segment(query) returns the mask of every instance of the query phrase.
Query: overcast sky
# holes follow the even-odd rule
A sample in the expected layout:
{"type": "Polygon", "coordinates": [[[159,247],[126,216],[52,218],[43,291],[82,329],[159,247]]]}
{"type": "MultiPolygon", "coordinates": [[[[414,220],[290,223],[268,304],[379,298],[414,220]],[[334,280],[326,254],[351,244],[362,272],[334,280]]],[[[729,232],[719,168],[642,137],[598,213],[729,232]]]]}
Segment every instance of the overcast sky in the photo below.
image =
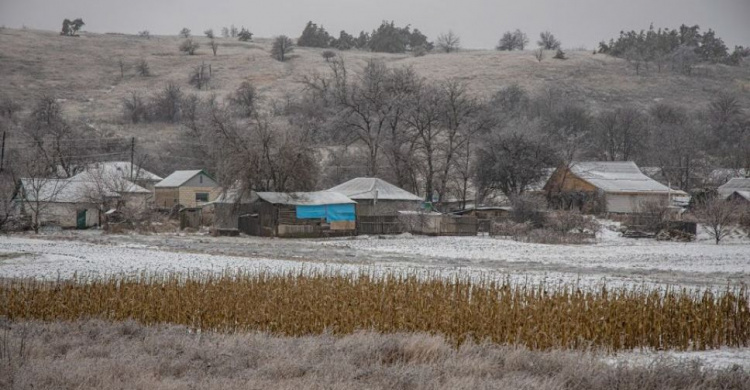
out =
{"type": "Polygon", "coordinates": [[[148,30],[153,34],[175,34],[183,27],[189,27],[196,35],[210,27],[218,33],[221,27],[233,24],[247,27],[258,37],[269,37],[282,34],[297,38],[308,20],[321,24],[334,36],[342,29],[355,35],[361,30],[371,31],[383,20],[393,20],[398,25],[411,24],[433,39],[440,33],[451,29],[461,37],[463,46],[469,48],[493,48],[503,31],[519,28],[528,34],[534,44],[540,30],[551,30],[568,48],[584,46],[592,50],[598,41],[614,37],[623,29],[646,29],[652,21],[655,26],[676,27],[682,23],[700,25],[703,31],[712,27],[730,48],[737,44],[750,45],[750,0],[455,0],[185,0],[0,0],[0,24],[9,27],[26,27],[59,31],[62,19],[83,17],[86,31],[134,33],[141,30],[148,30]]]}

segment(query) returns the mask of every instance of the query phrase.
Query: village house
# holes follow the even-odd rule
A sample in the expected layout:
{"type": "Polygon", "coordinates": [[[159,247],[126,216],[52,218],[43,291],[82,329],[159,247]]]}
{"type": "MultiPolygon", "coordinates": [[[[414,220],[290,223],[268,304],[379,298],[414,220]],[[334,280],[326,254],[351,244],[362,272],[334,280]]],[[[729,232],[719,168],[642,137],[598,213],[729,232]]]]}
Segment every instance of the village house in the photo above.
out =
{"type": "Polygon", "coordinates": [[[654,204],[669,207],[675,204],[675,199],[683,199],[689,195],[683,191],[672,189],[643,174],[634,162],[578,162],[558,168],[551,176],[544,189],[555,206],[567,208],[574,207],[583,208],[598,203],[599,211],[610,213],[636,213],[643,212],[644,208],[654,204]]]}
{"type": "Polygon", "coordinates": [[[718,194],[721,198],[729,200],[735,200],[750,203],[750,178],[733,178],[718,188],[718,194]]]}
{"type": "Polygon", "coordinates": [[[251,213],[248,217],[246,233],[268,237],[314,237],[338,235],[354,235],[356,231],[356,202],[342,194],[328,191],[311,192],[282,193],[278,192],[257,192],[255,200],[252,204],[251,213]]]}
{"type": "Polygon", "coordinates": [[[354,178],[353,179],[329,189],[328,191],[340,193],[357,202],[357,216],[366,216],[396,215],[398,211],[410,210],[412,211],[419,210],[423,202],[422,198],[385,181],[378,178],[354,178]]]}
{"type": "Polygon", "coordinates": [[[20,180],[18,200],[20,204],[20,212],[33,218],[38,218],[39,225],[53,225],[65,228],[76,228],[80,229],[102,225],[104,218],[104,213],[110,210],[117,210],[128,207],[132,210],[144,210],[151,192],[118,176],[110,176],[97,170],[89,170],[67,179],[33,178],[25,178],[20,180]]]}
{"type": "Polygon", "coordinates": [[[220,193],[220,188],[217,182],[208,174],[202,170],[183,170],[181,171],[176,171],[161,181],[154,185],[154,202],[158,208],[165,209],[170,209],[178,205],[184,208],[192,208],[199,207],[207,203],[214,201],[220,193]]]}

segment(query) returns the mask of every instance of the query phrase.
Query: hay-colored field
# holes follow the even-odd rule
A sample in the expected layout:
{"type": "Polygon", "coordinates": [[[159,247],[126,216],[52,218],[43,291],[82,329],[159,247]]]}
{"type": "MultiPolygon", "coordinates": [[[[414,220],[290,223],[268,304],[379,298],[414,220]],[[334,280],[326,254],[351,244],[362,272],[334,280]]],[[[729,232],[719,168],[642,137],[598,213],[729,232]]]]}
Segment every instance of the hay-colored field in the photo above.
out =
{"type": "Polygon", "coordinates": [[[676,289],[650,289],[646,288],[582,290],[576,285],[519,285],[508,282],[480,281],[459,277],[450,280],[399,275],[374,275],[345,276],[334,274],[301,272],[279,275],[228,273],[222,276],[169,276],[144,274],[137,278],[117,278],[51,282],[12,279],[0,281],[0,315],[12,320],[35,319],[47,321],[98,318],[109,320],[134,320],[147,324],[174,323],[202,330],[237,331],[256,330],[291,336],[302,336],[330,331],[336,334],[349,334],[362,330],[373,330],[384,333],[423,332],[443,335],[457,346],[468,340],[490,341],[494,343],[522,345],[530,349],[632,350],[637,348],[689,350],[702,350],[726,347],[747,347],[750,342],[750,297],[744,288],[702,293],[676,289]]]}

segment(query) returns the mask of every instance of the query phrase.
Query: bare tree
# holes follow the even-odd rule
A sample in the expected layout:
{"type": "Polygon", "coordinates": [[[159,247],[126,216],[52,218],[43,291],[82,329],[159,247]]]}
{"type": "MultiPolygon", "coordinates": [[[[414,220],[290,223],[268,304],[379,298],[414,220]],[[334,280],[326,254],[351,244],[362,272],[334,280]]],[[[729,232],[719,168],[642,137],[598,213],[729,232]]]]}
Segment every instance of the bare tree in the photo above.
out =
{"type": "Polygon", "coordinates": [[[540,49],[547,50],[556,50],[560,48],[561,42],[555,38],[555,37],[552,33],[548,31],[540,32],[540,39],[536,42],[540,49]]]}
{"type": "Polygon", "coordinates": [[[124,79],[124,74],[127,68],[127,65],[122,57],[119,57],[117,63],[121,73],[121,79],[124,79]]]}
{"type": "Polygon", "coordinates": [[[542,61],[544,58],[544,49],[540,48],[534,51],[534,55],[538,62],[542,62],[542,61]]]}
{"type": "Polygon", "coordinates": [[[592,127],[592,138],[596,149],[602,153],[604,159],[608,161],[629,161],[646,152],[649,136],[647,118],[638,110],[631,108],[619,108],[614,110],[601,113],[592,127]]]}
{"type": "Polygon", "coordinates": [[[216,57],[219,46],[218,42],[212,39],[209,44],[214,56],[216,57]]]}
{"type": "Polygon", "coordinates": [[[225,38],[229,38],[230,36],[229,28],[227,27],[222,27],[221,32],[222,37],[225,38]]]}
{"type": "Polygon", "coordinates": [[[197,42],[192,40],[191,38],[188,38],[180,44],[179,49],[180,51],[188,54],[189,55],[194,55],[196,51],[200,46],[197,42]]]}
{"type": "Polygon", "coordinates": [[[204,35],[211,40],[213,40],[215,37],[213,29],[208,29],[204,31],[204,35]]]}
{"type": "Polygon", "coordinates": [[[250,118],[256,113],[256,106],[259,99],[259,95],[255,87],[249,82],[246,81],[241,83],[241,84],[228,98],[230,105],[240,116],[250,118]]]}
{"type": "Polygon", "coordinates": [[[283,62],[288,59],[288,54],[293,51],[293,43],[291,39],[285,35],[281,35],[274,39],[271,53],[273,58],[279,61],[283,62]]]}
{"type": "Polygon", "coordinates": [[[16,196],[16,181],[13,173],[9,170],[0,171],[0,231],[3,231],[7,226],[11,219],[17,211],[15,196],[16,196]]]}
{"type": "Polygon", "coordinates": [[[703,204],[698,207],[695,213],[701,223],[706,229],[717,245],[719,244],[721,240],[730,234],[738,221],[738,217],[740,209],[738,204],[733,201],[728,201],[717,196],[708,200],[703,204]]]}
{"type": "Polygon", "coordinates": [[[476,174],[477,186],[484,190],[501,190],[508,198],[513,198],[524,193],[531,185],[535,184],[544,177],[544,169],[556,166],[558,162],[555,151],[546,143],[532,138],[521,132],[513,132],[509,134],[495,134],[483,142],[477,153],[476,174]]]}
{"type": "Polygon", "coordinates": [[[25,161],[23,168],[23,174],[25,177],[21,179],[20,191],[19,198],[21,201],[22,212],[30,216],[32,228],[37,235],[44,221],[55,217],[48,214],[54,203],[59,201],[59,197],[69,184],[67,179],[50,178],[48,166],[43,160],[35,158],[30,158],[25,161]]]}
{"type": "Polygon", "coordinates": [[[191,30],[185,27],[181,29],[178,35],[179,36],[183,38],[189,38],[191,34],[191,30]]]}
{"type": "Polygon", "coordinates": [[[460,49],[460,37],[451,30],[449,30],[448,33],[440,34],[437,39],[437,46],[442,52],[449,53],[457,51],[460,49]]]}
{"type": "Polygon", "coordinates": [[[194,67],[190,74],[189,83],[195,87],[200,90],[209,87],[212,75],[212,69],[210,64],[206,66],[205,62],[200,65],[194,67]]]}
{"type": "Polygon", "coordinates": [[[146,106],[142,98],[136,91],[132,91],[129,97],[124,99],[123,102],[124,115],[125,119],[133,123],[137,123],[144,121],[148,119],[148,111],[146,106]]]}

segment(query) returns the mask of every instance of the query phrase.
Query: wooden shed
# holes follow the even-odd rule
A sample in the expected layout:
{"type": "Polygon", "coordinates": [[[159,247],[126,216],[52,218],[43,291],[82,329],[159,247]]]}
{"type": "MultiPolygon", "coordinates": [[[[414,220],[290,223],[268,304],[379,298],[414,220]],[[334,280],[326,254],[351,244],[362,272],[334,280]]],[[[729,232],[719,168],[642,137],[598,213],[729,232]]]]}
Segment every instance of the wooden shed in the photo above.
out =
{"type": "Polygon", "coordinates": [[[247,233],[270,237],[314,237],[354,235],[356,231],[356,202],[339,193],[327,191],[313,192],[282,193],[276,192],[256,192],[257,198],[252,206],[252,212],[249,216],[249,220],[242,225],[247,225],[247,233]]]}
{"type": "Polygon", "coordinates": [[[216,181],[203,170],[186,170],[184,171],[176,171],[158,183],[154,185],[154,200],[156,207],[163,209],[170,209],[177,205],[190,208],[200,207],[204,204],[214,201],[220,193],[220,188],[216,181]]]}
{"type": "Polygon", "coordinates": [[[551,176],[544,189],[555,206],[568,208],[573,207],[585,207],[587,203],[599,202],[600,211],[611,213],[635,213],[642,212],[644,207],[652,203],[670,206],[674,205],[674,199],[689,196],[684,191],[672,189],[643,174],[634,162],[578,162],[558,168],[551,176]]]}

